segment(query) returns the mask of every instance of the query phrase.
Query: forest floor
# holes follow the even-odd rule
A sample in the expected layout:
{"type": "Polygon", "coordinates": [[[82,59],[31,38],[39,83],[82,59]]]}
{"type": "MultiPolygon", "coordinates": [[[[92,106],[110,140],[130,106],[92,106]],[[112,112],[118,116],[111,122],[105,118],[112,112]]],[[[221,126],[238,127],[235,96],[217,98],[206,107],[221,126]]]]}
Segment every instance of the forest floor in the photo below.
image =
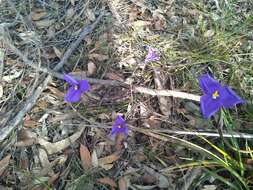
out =
{"type": "Polygon", "coordinates": [[[97,189],[144,190],[155,189],[186,190],[253,189],[253,101],[253,2],[246,0],[81,0],[64,0],[10,1],[0,0],[0,189],[30,190],[97,189]],[[228,86],[246,102],[227,109],[222,108],[209,119],[205,118],[200,110],[200,98],[203,94],[197,79],[207,73],[222,84],[228,86]],[[83,93],[80,101],[70,103],[64,98],[70,86],[64,79],[65,73],[79,80],[88,80],[90,87],[89,91],[83,93]],[[128,135],[118,134],[114,137],[111,133],[117,114],[125,118],[128,135]],[[147,61],[148,52],[152,47],[157,54],[154,60],[147,61]]]}

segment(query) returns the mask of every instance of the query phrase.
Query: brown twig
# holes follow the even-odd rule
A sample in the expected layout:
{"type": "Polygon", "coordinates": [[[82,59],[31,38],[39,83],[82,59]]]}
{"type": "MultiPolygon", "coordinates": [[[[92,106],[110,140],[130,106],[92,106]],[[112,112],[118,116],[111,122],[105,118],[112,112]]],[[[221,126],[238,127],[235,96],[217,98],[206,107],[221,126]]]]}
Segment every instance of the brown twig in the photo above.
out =
{"type": "MultiPolygon", "coordinates": [[[[27,99],[23,107],[15,117],[11,120],[3,127],[0,130],[0,142],[1,142],[7,137],[8,137],[12,130],[16,128],[19,123],[20,123],[27,112],[31,110],[31,109],[35,104],[40,95],[47,86],[48,82],[50,81],[52,76],[48,75],[41,85],[37,87],[37,88],[34,92],[34,94],[27,99]]],[[[54,71],[58,71],[66,62],[73,52],[84,38],[87,35],[94,30],[94,29],[100,21],[104,15],[103,12],[96,20],[93,24],[89,26],[84,28],[80,34],[80,35],[76,41],[72,43],[68,49],[59,63],[55,66],[54,71]]],[[[27,59],[23,55],[20,51],[16,51],[17,49],[7,43],[6,45],[9,45],[9,48],[20,56],[25,61],[29,61],[26,63],[32,66],[34,64],[27,59]]],[[[40,70],[39,67],[38,70],[40,70]]]]}

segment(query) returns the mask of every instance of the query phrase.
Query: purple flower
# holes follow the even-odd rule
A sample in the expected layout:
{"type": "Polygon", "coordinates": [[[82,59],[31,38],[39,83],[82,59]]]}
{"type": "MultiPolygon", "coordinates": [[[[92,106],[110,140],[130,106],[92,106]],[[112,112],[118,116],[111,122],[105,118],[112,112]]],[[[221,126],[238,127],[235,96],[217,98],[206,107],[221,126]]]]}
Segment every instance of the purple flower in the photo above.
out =
{"type": "Polygon", "coordinates": [[[148,54],[146,55],[145,62],[146,63],[154,61],[158,61],[160,59],[158,54],[157,53],[157,52],[154,48],[150,47],[148,47],[148,54]]]}
{"type": "Polygon", "coordinates": [[[79,101],[82,94],[83,93],[89,90],[90,88],[88,81],[84,80],[76,80],[72,77],[69,75],[65,74],[64,76],[64,80],[70,85],[69,89],[66,95],[65,96],[65,101],[70,102],[77,102],[79,101]]]}
{"type": "Polygon", "coordinates": [[[128,134],[128,129],[126,125],[126,121],[121,117],[123,116],[118,115],[116,119],[112,128],[111,133],[112,136],[116,136],[116,135],[121,133],[125,135],[126,137],[128,134]]]}
{"type": "Polygon", "coordinates": [[[201,106],[201,111],[205,118],[209,118],[216,113],[221,107],[228,108],[235,106],[237,104],[245,102],[231,89],[227,86],[222,87],[220,83],[214,79],[208,74],[205,74],[200,77],[199,78],[199,83],[202,90],[204,94],[205,95],[201,96],[200,102],[201,106]]]}

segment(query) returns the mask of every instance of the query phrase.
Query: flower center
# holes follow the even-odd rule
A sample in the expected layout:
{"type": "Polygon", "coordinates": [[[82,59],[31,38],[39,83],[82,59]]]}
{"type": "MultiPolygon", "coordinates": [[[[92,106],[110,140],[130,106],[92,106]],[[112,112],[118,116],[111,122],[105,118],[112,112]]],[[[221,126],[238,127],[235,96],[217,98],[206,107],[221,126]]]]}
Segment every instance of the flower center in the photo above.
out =
{"type": "Polygon", "coordinates": [[[78,90],[79,89],[78,85],[74,85],[74,90],[78,90]]]}
{"type": "Polygon", "coordinates": [[[122,128],[120,124],[118,127],[119,129],[122,128]]]}
{"type": "Polygon", "coordinates": [[[219,96],[219,92],[216,90],[212,95],[212,97],[213,99],[217,99],[219,96]]]}

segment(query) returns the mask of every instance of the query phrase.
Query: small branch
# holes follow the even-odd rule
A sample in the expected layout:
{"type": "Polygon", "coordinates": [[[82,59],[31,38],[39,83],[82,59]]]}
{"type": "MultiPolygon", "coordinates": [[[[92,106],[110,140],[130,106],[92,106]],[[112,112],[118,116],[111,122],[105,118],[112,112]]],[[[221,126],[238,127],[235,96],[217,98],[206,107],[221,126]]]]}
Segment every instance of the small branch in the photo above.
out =
{"type": "Polygon", "coordinates": [[[183,92],[176,91],[172,90],[159,90],[149,89],[144,87],[140,87],[136,86],[135,88],[134,86],[134,91],[142,93],[147,94],[154,96],[170,96],[172,97],[186,99],[195,101],[200,102],[200,96],[183,92]]]}
{"type": "MultiPolygon", "coordinates": [[[[219,133],[211,132],[207,132],[189,131],[176,130],[162,129],[155,129],[151,131],[154,133],[164,133],[168,134],[183,135],[199,136],[216,137],[221,137],[219,133]]],[[[226,138],[236,138],[249,139],[253,139],[253,135],[251,134],[242,133],[238,132],[234,132],[226,133],[227,132],[223,133],[223,137],[226,138]]],[[[140,129],[132,126],[129,126],[131,129],[139,131],[138,130],[140,129]]]]}
{"type": "MultiPolygon", "coordinates": [[[[48,75],[41,85],[37,87],[37,88],[34,92],[34,94],[27,99],[23,107],[15,117],[5,125],[5,127],[0,128],[0,142],[1,142],[6,138],[7,138],[13,129],[15,129],[22,120],[26,113],[31,110],[31,109],[35,104],[40,96],[40,95],[47,86],[47,85],[51,79],[51,75],[48,75]]],[[[89,26],[84,28],[80,34],[80,35],[76,41],[72,43],[68,50],[65,53],[61,61],[55,66],[54,71],[56,71],[60,69],[66,62],[73,52],[84,38],[84,37],[92,31],[97,25],[102,18],[104,14],[101,14],[92,25],[89,26]]],[[[19,51],[12,45],[7,43],[6,45],[9,45],[9,48],[12,50],[25,61],[29,61],[26,63],[30,65],[34,65],[27,58],[23,56],[23,54],[19,51]]],[[[38,71],[40,68],[39,66],[38,71]]]]}

